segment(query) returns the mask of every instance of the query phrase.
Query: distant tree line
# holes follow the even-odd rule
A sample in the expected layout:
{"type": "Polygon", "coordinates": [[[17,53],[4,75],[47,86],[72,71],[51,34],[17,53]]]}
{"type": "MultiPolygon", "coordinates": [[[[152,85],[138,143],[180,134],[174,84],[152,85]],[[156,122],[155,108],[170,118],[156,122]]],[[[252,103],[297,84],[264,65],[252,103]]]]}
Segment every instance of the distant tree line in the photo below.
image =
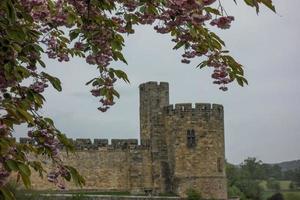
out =
{"type": "Polygon", "coordinates": [[[261,200],[263,193],[264,189],[261,183],[264,179],[266,182],[266,186],[268,190],[279,191],[280,187],[279,180],[291,180],[290,189],[295,189],[300,186],[300,167],[293,170],[283,171],[279,165],[267,164],[253,157],[249,157],[243,161],[240,165],[234,165],[227,162],[226,169],[227,176],[228,182],[228,192],[231,197],[235,196],[239,196],[241,200],[245,200],[249,199],[254,200],[261,200]]]}

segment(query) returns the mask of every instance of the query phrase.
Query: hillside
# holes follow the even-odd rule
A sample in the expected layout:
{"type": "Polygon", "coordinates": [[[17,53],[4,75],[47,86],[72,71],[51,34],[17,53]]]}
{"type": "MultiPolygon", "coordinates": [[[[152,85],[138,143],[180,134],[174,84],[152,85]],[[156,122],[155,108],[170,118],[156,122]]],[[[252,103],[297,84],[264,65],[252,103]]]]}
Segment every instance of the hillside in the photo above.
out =
{"type": "Polygon", "coordinates": [[[294,160],[292,161],[288,161],[277,163],[272,164],[275,165],[279,165],[281,167],[282,171],[286,171],[296,169],[296,168],[300,168],[300,160],[294,160]]]}

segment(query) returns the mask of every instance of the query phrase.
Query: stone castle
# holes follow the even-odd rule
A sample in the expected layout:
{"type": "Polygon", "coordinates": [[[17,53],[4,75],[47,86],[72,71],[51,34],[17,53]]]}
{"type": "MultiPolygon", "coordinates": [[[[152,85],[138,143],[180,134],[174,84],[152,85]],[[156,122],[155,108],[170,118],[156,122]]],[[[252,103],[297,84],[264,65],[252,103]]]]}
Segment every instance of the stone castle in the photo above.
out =
{"type": "MultiPolygon", "coordinates": [[[[227,191],[225,170],[224,127],[223,109],[222,105],[201,103],[196,103],[194,107],[189,103],[169,105],[169,85],[165,82],[148,82],[140,85],[140,136],[141,140],[138,146],[138,139],[113,139],[110,145],[106,139],[94,139],[93,143],[88,139],[76,139],[74,142],[76,149],[76,153],[64,157],[65,162],[77,168],[81,174],[85,177],[86,181],[85,189],[108,191],[125,191],[135,194],[161,194],[172,193],[184,197],[189,189],[193,189],[199,192],[203,198],[223,200],[227,199],[227,191]]],[[[54,187],[45,180],[39,179],[35,173],[32,183],[33,188],[44,189],[49,189],[54,187]]],[[[68,185],[68,189],[76,189],[75,185],[68,185]]],[[[21,138],[19,142],[26,142],[26,138],[21,138]]]]}

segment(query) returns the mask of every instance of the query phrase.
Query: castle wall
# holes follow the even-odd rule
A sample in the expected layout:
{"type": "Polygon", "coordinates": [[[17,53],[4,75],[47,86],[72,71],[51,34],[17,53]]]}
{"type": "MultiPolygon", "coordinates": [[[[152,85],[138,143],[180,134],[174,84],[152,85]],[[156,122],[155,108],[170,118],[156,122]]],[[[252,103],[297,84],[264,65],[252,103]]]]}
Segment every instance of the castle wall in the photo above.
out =
{"type": "MultiPolygon", "coordinates": [[[[75,167],[86,180],[86,185],[81,189],[111,191],[127,191],[133,194],[144,194],[144,190],[152,187],[151,164],[151,160],[149,146],[145,145],[137,145],[137,140],[112,140],[112,144],[108,146],[108,140],[100,140],[96,139],[93,144],[89,139],[80,139],[75,142],[76,151],[75,154],[69,153],[68,157],[66,152],[62,151],[62,156],[64,163],[75,167]],[[103,143],[99,145],[99,140],[103,143]]],[[[56,189],[58,188],[48,181],[46,176],[41,180],[37,173],[33,173],[32,182],[33,189],[42,190],[56,189]]],[[[67,189],[80,189],[73,184],[68,182],[66,182],[67,189]]],[[[45,159],[44,165],[47,169],[51,169],[51,163],[45,159]]]]}

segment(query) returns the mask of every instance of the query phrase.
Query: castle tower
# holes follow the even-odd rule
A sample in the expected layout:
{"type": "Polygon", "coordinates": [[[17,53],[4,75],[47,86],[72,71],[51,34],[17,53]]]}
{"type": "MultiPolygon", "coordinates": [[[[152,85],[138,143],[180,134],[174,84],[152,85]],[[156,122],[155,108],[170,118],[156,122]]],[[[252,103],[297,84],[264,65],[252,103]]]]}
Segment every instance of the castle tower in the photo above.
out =
{"type": "Polygon", "coordinates": [[[173,191],[181,196],[185,196],[190,188],[191,189],[198,191],[204,199],[216,199],[223,200],[227,199],[227,193],[225,167],[224,127],[223,106],[216,104],[212,104],[197,103],[193,109],[191,102],[183,104],[176,104],[174,108],[172,104],[163,110],[164,120],[164,130],[168,152],[168,161],[170,168],[170,177],[173,191]]]}
{"type": "Polygon", "coordinates": [[[165,141],[165,137],[163,129],[164,127],[163,123],[162,112],[163,108],[169,105],[169,87],[168,83],[164,82],[156,83],[158,82],[148,82],[140,85],[140,135],[142,143],[146,141],[149,142],[151,148],[151,152],[150,152],[152,160],[151,167],[152,165],[152,193],[155,194],[167,192],[168,190],[166,182],[168,181],[168,174],[169,168],[167,160],[167,149],[165,141]]]}
{"type": "Polygon", "coordinates": [[[140,134],[141,140],[149,140],[151,137],[151,135],[153,127],[153,122],[162,108],[168,105],[169,105],[169,84],[165,82],[159,82],[161,83],[153,82],[146,82],[148,83],[144,83],[139,86],[140,94],[140,134]]]}

